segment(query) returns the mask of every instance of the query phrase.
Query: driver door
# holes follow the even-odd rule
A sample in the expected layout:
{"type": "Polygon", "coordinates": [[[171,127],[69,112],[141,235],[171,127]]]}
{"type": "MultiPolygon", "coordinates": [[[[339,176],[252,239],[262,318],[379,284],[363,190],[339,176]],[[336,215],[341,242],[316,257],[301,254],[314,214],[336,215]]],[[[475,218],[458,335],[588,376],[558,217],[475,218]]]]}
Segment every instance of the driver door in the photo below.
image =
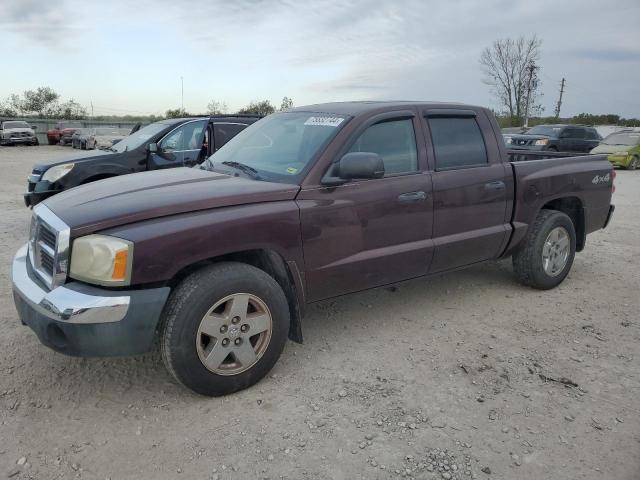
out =
{"type": "Polygon", "coordinates": [[[151,154],[150,163],[154,169],[170,168],[182,166],[192,166],[198,163],[205,135],[208,119],[190,121],[176,128],[167,134],[158,144],[158,151],[151,154]]]}

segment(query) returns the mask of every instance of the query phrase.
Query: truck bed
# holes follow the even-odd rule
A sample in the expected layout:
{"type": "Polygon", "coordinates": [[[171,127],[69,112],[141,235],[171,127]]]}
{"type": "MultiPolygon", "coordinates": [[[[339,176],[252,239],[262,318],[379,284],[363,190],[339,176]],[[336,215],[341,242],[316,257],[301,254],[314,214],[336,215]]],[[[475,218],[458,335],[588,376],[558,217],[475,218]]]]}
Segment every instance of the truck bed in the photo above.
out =
{"type": "Polygon", "coordinates": [[[570,156],[566,153],[546,152],[532,152],[508,151],[510,164],[513,172],[515,189],[512,217],[513,234],[504,255],[508,254],[519,242],[541,208],[554,208],[554,202],[561,202],[565,205],[570,204],[574,210],[578,226],[578,248],[583,248],[585,235],[604,227],[608,217],[612,194],[612,186],[615,175],[606,155],[592,155],[570,156]]]}

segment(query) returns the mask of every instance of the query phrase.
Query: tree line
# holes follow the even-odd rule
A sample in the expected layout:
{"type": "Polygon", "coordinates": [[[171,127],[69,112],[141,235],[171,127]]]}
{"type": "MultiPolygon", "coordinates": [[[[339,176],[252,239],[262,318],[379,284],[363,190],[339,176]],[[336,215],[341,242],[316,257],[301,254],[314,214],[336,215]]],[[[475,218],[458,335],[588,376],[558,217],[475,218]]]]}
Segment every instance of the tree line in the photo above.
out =
{"type": "MultiPolygon", "coordinates": [[[[25,117],[54,118],[72,120],[88,119],[87,109],[73,99],[73,98],[61,103],[61,96],[50,87],[40,87],[34,90],[26,90],[21,95],[12,94],[3,101],[0,101],[0,117],[25,117]]],[[[293,100],[286,96],[282,99],[279,110],[268,100],[253,101],[236,112],[231,112],[226,102],[214,100],[209,102],[205,113],[192,114],[182,109],[170,109],[166,111],[164,116],[150,115],[99,115],[90,117],[95,120],[109,120],[142,121],[151,122],[167,118],[213,114],[230,114],[234,113],[268,115],[278,110],[283,111],[294,107],[293,100]]]]}

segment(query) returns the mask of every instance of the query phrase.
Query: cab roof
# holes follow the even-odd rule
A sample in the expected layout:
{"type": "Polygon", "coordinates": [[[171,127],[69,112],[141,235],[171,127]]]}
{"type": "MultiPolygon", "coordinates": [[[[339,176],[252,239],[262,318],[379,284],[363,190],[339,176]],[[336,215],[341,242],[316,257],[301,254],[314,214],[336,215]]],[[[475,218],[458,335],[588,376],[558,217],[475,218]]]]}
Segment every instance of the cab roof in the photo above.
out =
{"type": "Polygon", "coordinates": [[[465,107],[470,108],[484,108],[461,103],[447,102],[423,101],[352,101],[348,102],[335,102],[316,104],[297,107],[288,111],[327,113],[331,114],[355,116],[366,113],[379,110],[389,110],[418,107],[425,108],[439,108],[441,109],[465,107]]]}

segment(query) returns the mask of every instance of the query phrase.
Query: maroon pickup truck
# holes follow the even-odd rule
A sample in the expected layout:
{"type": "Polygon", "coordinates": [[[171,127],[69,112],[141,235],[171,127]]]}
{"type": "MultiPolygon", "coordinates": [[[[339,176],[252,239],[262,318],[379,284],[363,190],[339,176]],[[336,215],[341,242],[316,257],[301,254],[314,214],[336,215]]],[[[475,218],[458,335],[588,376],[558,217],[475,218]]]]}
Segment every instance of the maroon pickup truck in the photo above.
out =
{"type": "Polygon", "coordinates": [[[83,127],[83,122],[64,121],[60,121],[52,129],[47,130],[47,139],[49,145],[54,145],[59,143],[63,145],[71,142],[71,137],[76,130],[83,127]]]}
{"type": "Polygon", "coordinates": [[[247,128],[198,167],[147,172],[94,182],[53,196],[34,208],[29,242],[15,255],[12,276],[15,302],[22,322],[35,331],[42,343],[60,352],[80,356],[105,356],[141,353],[159,346],[167,368],[180,383],[204,395],[222,395],[245,388],[260,380],[274,366],[288,338],[301,343],[305,305],[325,299],[512,255],[517,280],[534,288],[549,289],[565,280],[577,252],[585,248],[586,235],[607,226],[612,213],[613,169],[604,155],[511,161],[494,116],[485,108],[456,104],[401,102],[365,102],[316,105],[271,115],[247,128]]]}

